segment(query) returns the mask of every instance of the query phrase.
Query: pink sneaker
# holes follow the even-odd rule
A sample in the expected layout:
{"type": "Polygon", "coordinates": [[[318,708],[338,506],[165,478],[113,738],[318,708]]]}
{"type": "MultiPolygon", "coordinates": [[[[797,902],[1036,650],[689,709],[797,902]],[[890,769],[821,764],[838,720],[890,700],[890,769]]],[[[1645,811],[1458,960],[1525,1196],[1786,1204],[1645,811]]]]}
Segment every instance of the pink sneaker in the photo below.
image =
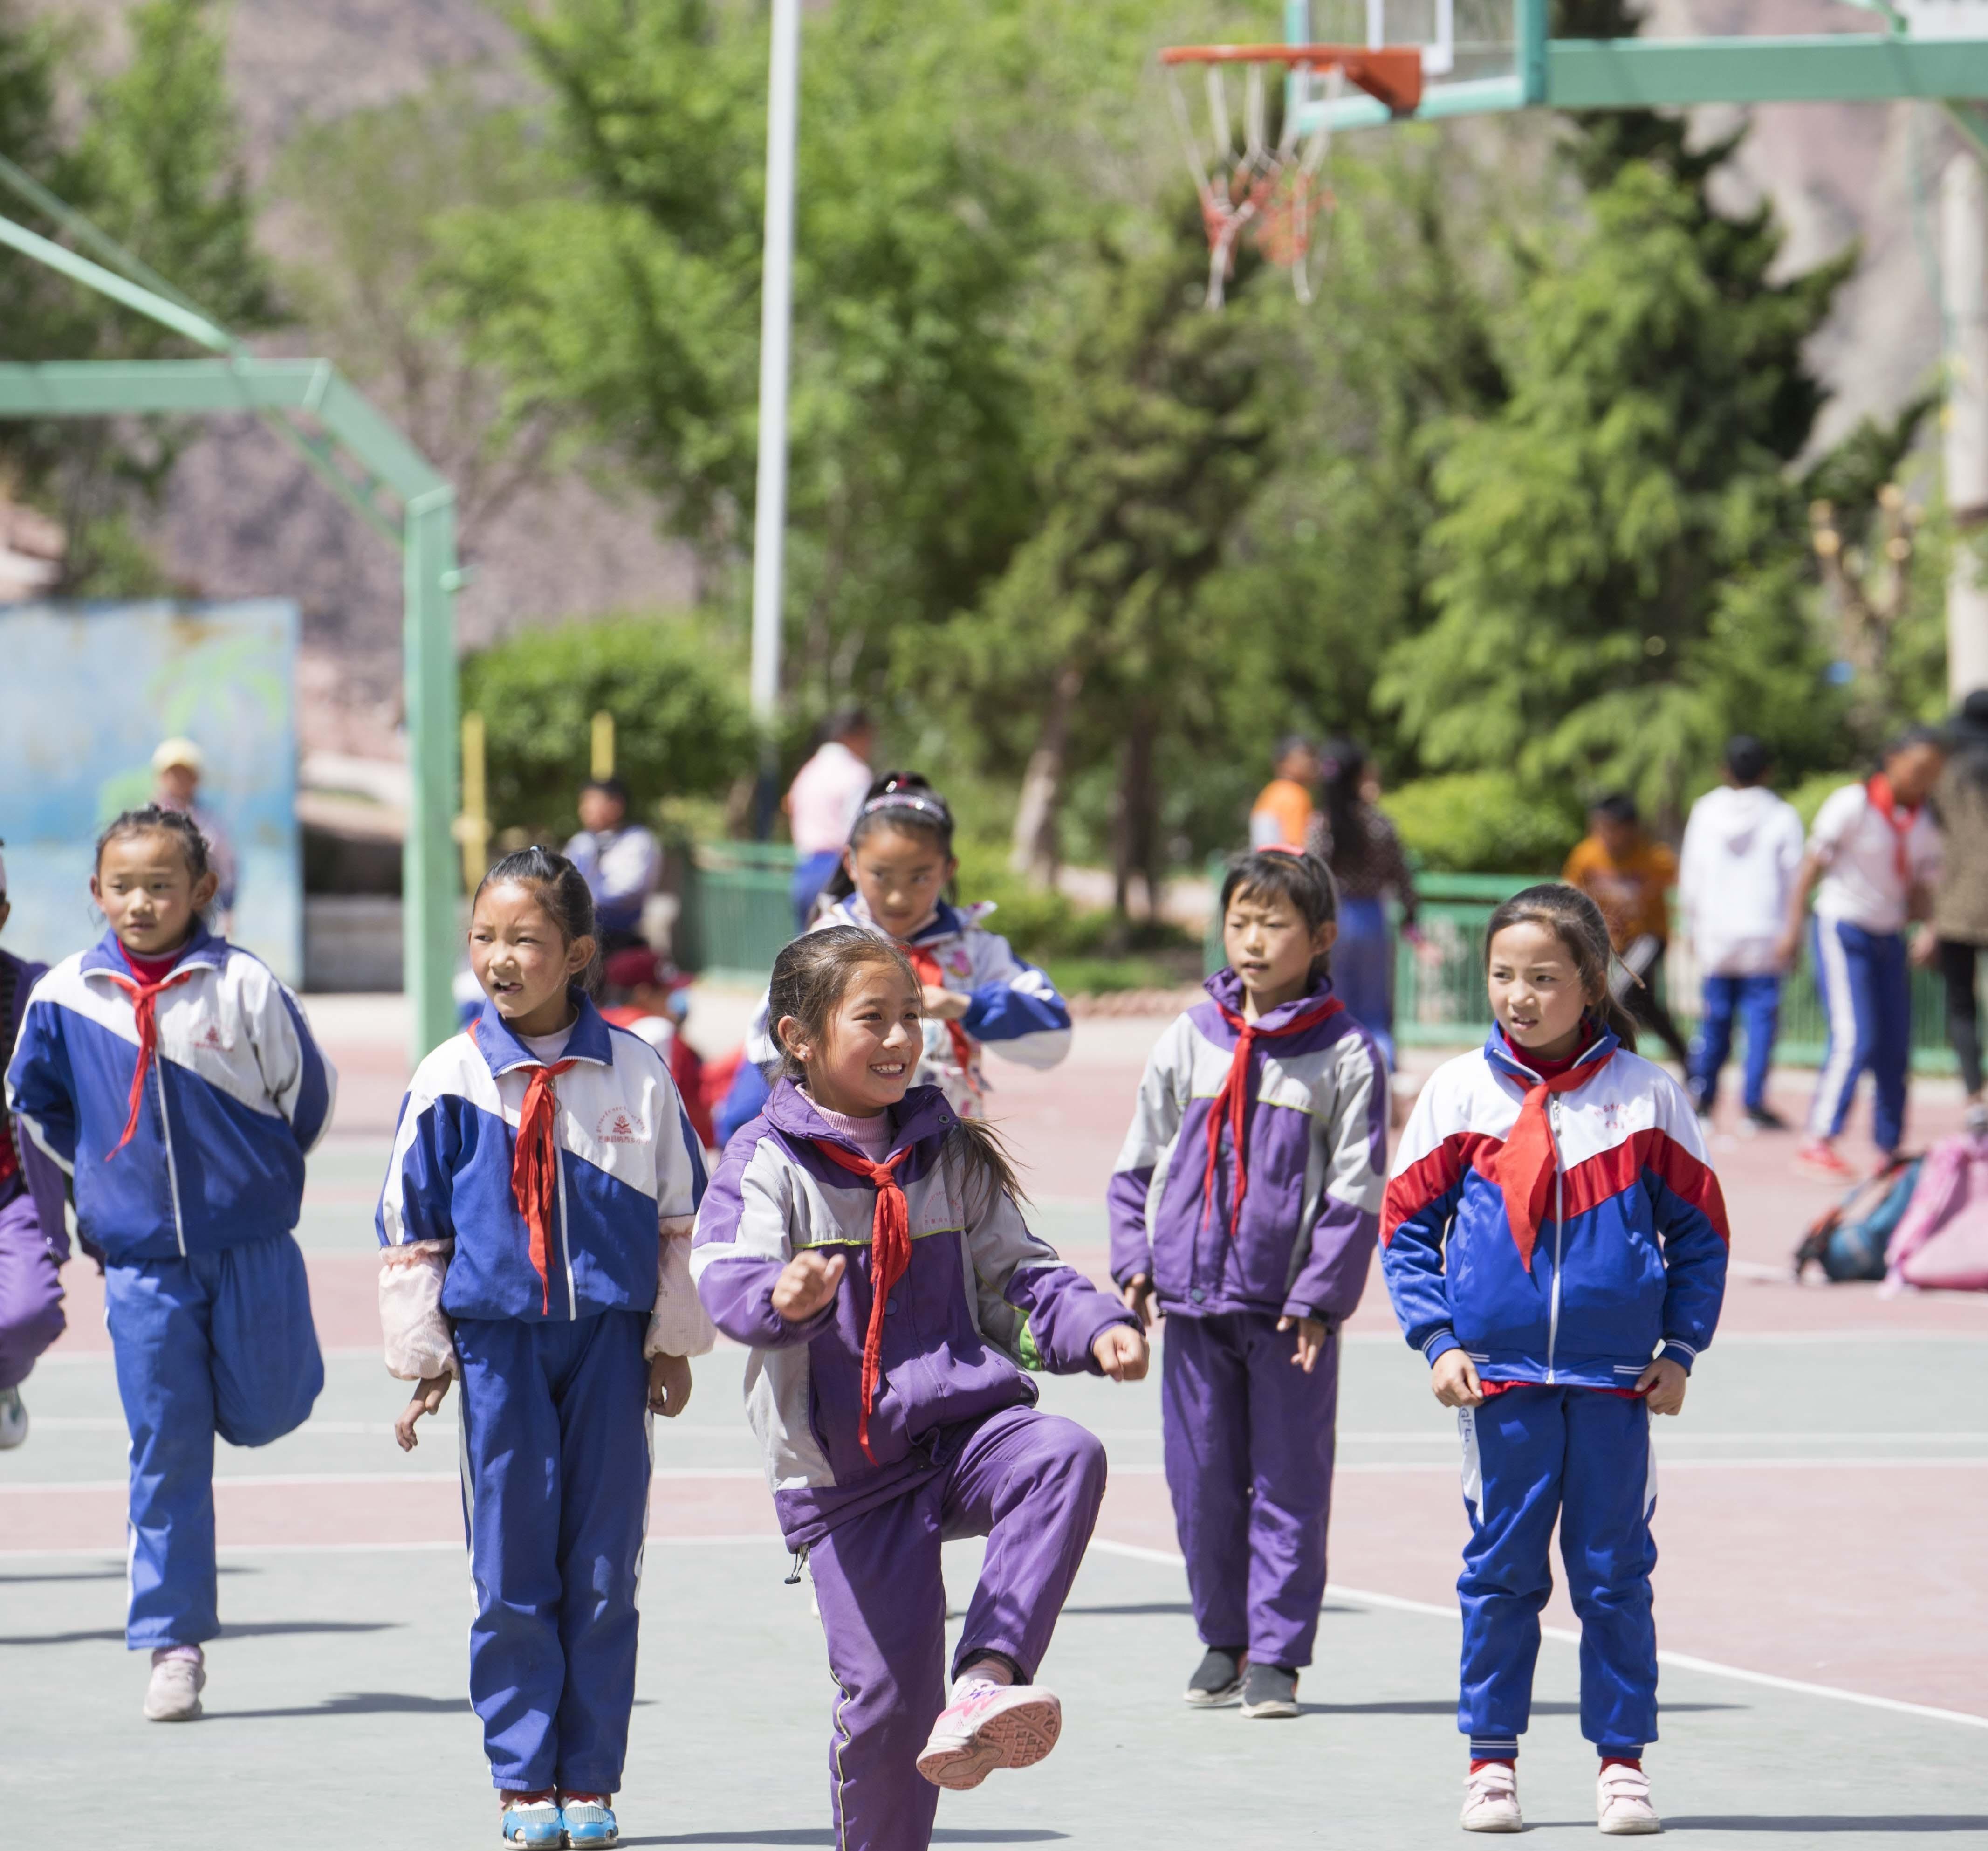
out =
{"type": "Polygon", "coordinates": [[[996,1768],[1026,1767],[1040,1761],[1053,1750],[1060,1734],[1061,1714],[1059,1698],[1037,1685],[1005,1686],[976,1678],[962,1684],[939,1717],[916,1764],[921,1775],[943,1788],[958,1791],[975,1788],[996,1768]]]}
{"type": "Polygon", "coordinates": [[[1813,1138],[1804,1143],[1797,1153],[1796,1162],[1806,1169],[1846,1183],[1857,1179],[1857,1173],[1828,1141],[1813,1138]]]}

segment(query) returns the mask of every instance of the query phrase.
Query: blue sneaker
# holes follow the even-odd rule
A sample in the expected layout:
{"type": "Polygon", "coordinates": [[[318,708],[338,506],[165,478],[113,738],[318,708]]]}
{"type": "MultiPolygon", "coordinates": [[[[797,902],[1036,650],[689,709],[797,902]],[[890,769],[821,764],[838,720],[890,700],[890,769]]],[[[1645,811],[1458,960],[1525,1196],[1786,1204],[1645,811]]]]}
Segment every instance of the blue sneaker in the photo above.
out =
{"type": "Polygon", "coordinates": [[[577,1851],[582,1847],[612,1846],[618,1843],[618,1824],[611,1806],[600,1799],[569,1799],[565,1801],[562,1812],[566,1844],[577,1851]]]}
{"type": "Polygon", "coordinates": [[[505,1804],[501,1815],[501,1835],[506,1846],[538,1848],[538,1851],[556,1851],[563,1843],[561,1812],[554,1799],[534,1798],[505,1804]]]}

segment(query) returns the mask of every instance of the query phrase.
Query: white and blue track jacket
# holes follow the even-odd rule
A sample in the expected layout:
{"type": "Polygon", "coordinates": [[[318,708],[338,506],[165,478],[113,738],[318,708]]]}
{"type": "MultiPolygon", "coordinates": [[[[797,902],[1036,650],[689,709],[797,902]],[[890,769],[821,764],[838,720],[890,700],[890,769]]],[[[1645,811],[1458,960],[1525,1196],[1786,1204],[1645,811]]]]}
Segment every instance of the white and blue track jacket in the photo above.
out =
{"type": "Polygon", "coordinates": [[[440,1304],[454,1318],[573,1321],[611,1310],[652,1311],[658,1301],[661,1225],[695,1216],[707,1181],[700,1149],[661,1055],[636,1034],[608,1025],[590,1001],[575,990],[579,1016],[561,1058],[578,1064],[556,1078],[559,1201],[545,1283],[532,1267],[529,1228],[512,1193],[517,1122],[539,1057],[523,1045],[489,1003],[468,1030],[435,1049],[417,1068],[404,1101],[376,1223],[382,1247],[453,1242],[440,1304]]]}
{"type": "MultiPolygon", "coordinates": [[[[956,1113],[980,1116],[979,1096],[987,1085],[979,1058],[984,1047],[1021,1065],[1042,1070],[1057,1066],[1068,1054],[1073,1033],[1068,1007],[1046,973],[1018,957],[1006,939],[979,923],[995,909],[991,903],[959,908],[942,902],[931,921],[908,943],[935,959],[947,988],[969,996],[972,1004],[959,1021],[972,1052],[964,1068],[948,1024],[930,1019],[925,1024],[925,1048],[912,1084],[938,1087],[956,1113]]],[[[852,925],[896,943],[874,922],[859,895],[851,895],[823,910],[810,929],[852,925]]],[[[776,1060],[763,995],[749,1030],[746,1057],[762,1068],[776,1060]]]]}
{"type": "Polygon", "coordinates": [[[113,980],[131,974],[113,933],[51,969],[30,993],[6,1079],[8,1107],[35,1142],[74,1178],[78,1228],[114,1263],[167,1259],[242,1245],[292,1230],[299,1220],[307,1152],[317,1143],[331,1116],[336,1076],[316,1045],[296,1000],[259,959],[200,928],[173,968],[192,975],[157,997],[157,1045],[131,1141],[110,1156],[124,1132],[140,1046],[133,1000],[113,980]]]}

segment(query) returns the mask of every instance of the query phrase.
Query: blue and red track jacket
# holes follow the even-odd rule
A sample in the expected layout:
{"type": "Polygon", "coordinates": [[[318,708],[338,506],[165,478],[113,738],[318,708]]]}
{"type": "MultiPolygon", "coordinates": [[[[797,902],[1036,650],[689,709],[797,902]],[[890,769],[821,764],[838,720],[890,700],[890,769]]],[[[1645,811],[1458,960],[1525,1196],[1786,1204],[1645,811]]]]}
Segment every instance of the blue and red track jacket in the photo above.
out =
{"type": "Polygon", "coordinates": [[[1592,1075],[1547,1101],[1557,1166],[1528,1266],[1515,1240],[1498,1179],[1497,1161],[1537,1078],[1495,1027],[1483,1049],[1445,1063],[1425,1085],[1400,1143],[1384,1203],[1381,1237],[1384,1277],[1405,1335],[1431,1362],[1461,1346],[1486,1379],[1614,1389],[1630,1387],[1659,1348],[1688,1369],[1712,1339],[1723,1300],[1729,1243],[1725,1206],[1687,1097],[1665,1072],[1604,1034],[1576,1063],[1592,1075]]]}

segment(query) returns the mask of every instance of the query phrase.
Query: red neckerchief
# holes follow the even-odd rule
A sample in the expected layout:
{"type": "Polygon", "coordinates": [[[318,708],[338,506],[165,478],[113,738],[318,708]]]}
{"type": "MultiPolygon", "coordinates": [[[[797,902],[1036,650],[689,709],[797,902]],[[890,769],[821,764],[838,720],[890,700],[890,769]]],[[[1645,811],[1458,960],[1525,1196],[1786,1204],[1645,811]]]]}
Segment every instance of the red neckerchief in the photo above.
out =
{"type": "Polygon", "coordinates": [[[1868,780],[1865,787],[1870,806],[1882,817],[1892,833],[1895,869],[1902,885],[1910,887],[1911,873],[1906,845],[1907,838],[1919,814],[1919,806],[1899,807],[1887,774],[1879,771],[1868,780]]]}
{"type": "Polygon", "coordinates": [[[522,1104],[513,1157],[512,1187],[514,1200],[528,1226],[531,1263],[542,1281],[542,1310],[549,1316],[550,1223],[557,1186],[558,1142],[556,1131],[558,1101],[553,1081],[577,1064],[569,1059],[535,1069],[522,1104]]]}
{"type": "MultiPolygon", "coordinates": [[[[921,984],[946,989],[945,976],[935,954],[925,946],[896,940],[905,954],[921,984]]],[[[979,1090],[973,1080],[973,1042],[958,1020],[945,1022],[955,1059],[970,1088],[977,1094],[979,1090]]]]}
{"type": "Polygon", "coordinates": [[[888,1295],[908,1271],[911,1254],[908,1202],[894,1172],[910,1153],[909,1146],[878,1163],[822,1137],[811,1140],[820,1152],[842,1168],[870,1181],[877,1191],[873,1219],[871,1279],[873,1301],[862,1354],[858,1439],[863,1451],[873,1465],[877,1463],[869,1441],[869,1421],[881,1371],[881,1342],[888,1295]]]}
{"type": "Polygon", "coordinates": [[[1253,1023],[1217,1000],[1216,1008],[1237,1035],[1237,1043],[1226,1077],[1210,1108],[1207,1153],[1203,1179],[1204,1209],[1202,1226],[1205,1230],[1212,1217],[1221,1131],[1226,1121],[1236,1164],[1236,1183],[1229,1228],[1231,1239],[1235,1238],[1247,1184],[1246,1130],[1252,1059],[1257,1039],[1280,1039],[1314,1027],[1345,1008],[1337,997],[1330,997],[1275,1029],[1264,1029],[1260,1021],[1253,1023]]]}
{"type": "Polygon", "coordinates": [[[127,993],[132,1000],[139,1042],[138,1053],[129,1097],[127,1122],[119,1141],[106,1155],[106,1162],[130,1142],[135,1133],[142,1105],[145,1081],[156,1057],[157,1036],[156,1003],[161,993],[190,980],[194,973],[193,966],[171,971],[167,959],[167,973],[154,976],[147,974],[158,971],[161,959],[135,959],[120,942],[118,948],[135,975],[129,978],[108,969],[104,974],[127,993]]]}
{"type": "MultiPolygon", "coordinates": [[[[1597,1059],[1584,1061],[1577,1054],[1575,1066],[1549,1078],[1537,1079],[1528,1087],[1516,1124],[1495,1159],[1494,1169],[1513,1237],[1524,1268],[1530,1274],[1539,1230],[1557,1167],[1556,1152],[1547,1112],[1548,1096],[1571,1090],[1585,1083],[1613,1057],[1612,1047],[1597,1059]]],[[[1513,1050],[1515,1057],[1523,1059],[1520,1051],[1513,1050]]]]}

